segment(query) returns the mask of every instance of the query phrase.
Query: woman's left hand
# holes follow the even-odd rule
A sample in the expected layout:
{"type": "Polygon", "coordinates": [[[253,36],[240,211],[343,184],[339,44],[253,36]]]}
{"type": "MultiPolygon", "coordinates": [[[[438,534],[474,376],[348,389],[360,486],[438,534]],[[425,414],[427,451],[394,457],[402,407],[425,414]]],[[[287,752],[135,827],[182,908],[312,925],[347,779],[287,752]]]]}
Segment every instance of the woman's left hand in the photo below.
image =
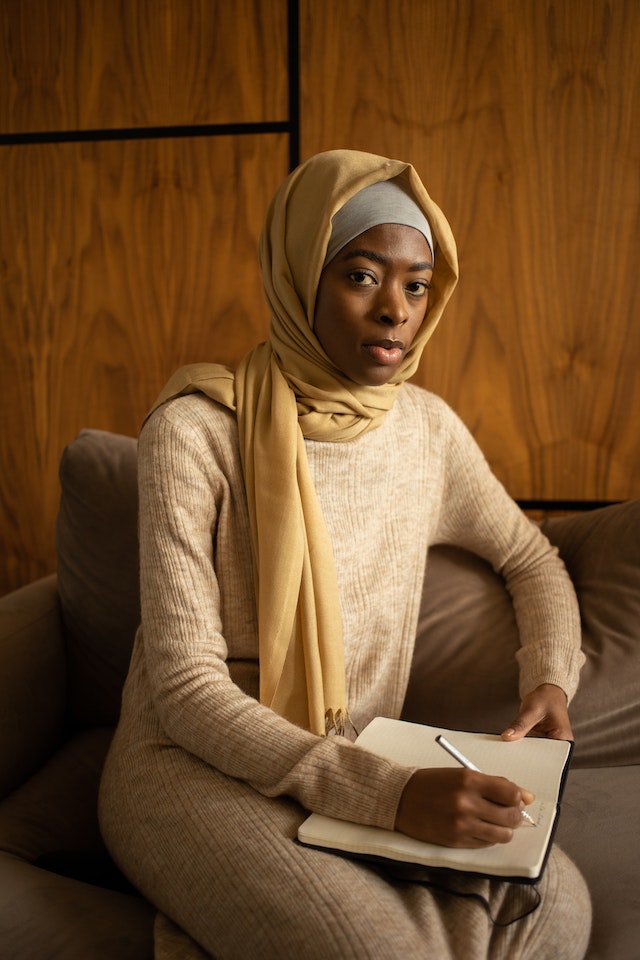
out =
{"type": "Polygon", "coordinates": [[[574,740],[568,713],[567,696],[561,688],[552,684],[542,684],[523,698],[518,715],[501,735],[504,740],[513,741],[521,739],[527,735],[557,739],[574,740]]]}

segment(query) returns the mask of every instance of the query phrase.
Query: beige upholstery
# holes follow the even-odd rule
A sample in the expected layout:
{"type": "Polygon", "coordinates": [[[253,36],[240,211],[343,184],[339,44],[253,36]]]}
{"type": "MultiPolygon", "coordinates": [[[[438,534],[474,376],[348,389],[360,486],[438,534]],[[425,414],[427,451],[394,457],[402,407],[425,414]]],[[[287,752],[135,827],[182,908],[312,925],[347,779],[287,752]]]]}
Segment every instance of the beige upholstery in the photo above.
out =
{"type": "MultiPolygon", "coordinates": [[[[576,745],[572,767],[640,764],[640,500],[544,522],[543,529],[564,558],[579,596],[586,661],[571,712],[576,745]]],[[[483,560],[456,548],[441,547],[431,553],[426,575],[419,634],[405,707],[406,718],[488,731],[501,732],[517,709],[517,630],[512,605],[501,578],[483,560]]]]}
{"type": "MultiPolygon", "coordinates": [[[[120,692],[139,615],[136,526],[136,440],[88,429],[68,447],[62,459],[57,573],[0,599],[0,831],[0,960],[32,960],[36,958],[142,960],[153,955],[154,910],[118,874],[104,851],[96,820],[96,792],[102,761],[118,713],[120,692]]],[[[638,643],[640,616],[640,500],[545,523],[545,530],[565,558],[579,593],[587,662],[572,714],[577,740],[574,764],[565,795],[557,840],[582,868],[594,897],[594,926],[590,960],[636,960],[640,929],[636,887],[638,764],[640,752],[640,662],[638,643]]],[[[404,716],[447,726],[496,731],[505,727],[517,709],[515,653],[517,638],[511,603],[501,580],[484,562],[457,549],[438,547],[430,553],[417,645],[404,716]]],[[[176,950],[174,933],[165,930],[164,940],[176,950]]]]}
{"type": "MultiPolygon", "coordinates": [[[[586,661],[571,712],[576,744],[556,839],[582,870],[592,893],[594,916],[590,960],[636,960],[640,954],[640,903],[638,899],[638,856],[637,797],[640,784],[640,500],[545,522],[543,528],[564,558],[579,596],[586,661]]],[[[426,576],[419,632],[404,713],[406,719],[497,733],[506,727],[517,711],[516,625],[511,602],[500,577],[482,560],[460,550],[442,547],[432,552],[426,576]]]]}
{"type": "Polygon", "coordinates": [[[108,859],[99,834],[96,811],[97,788],[102,764],[119,708],[120,690],[127,667],[138,614],[136,511],[136,440],[98,431],[85,431],[65,452],[60,466],[61,496],[58,525],[58,575],[52,575],[0,599],[0,798],[0,886],[0,960],[146,960],[153,956],[154,910],[134,892],[108,859]]]}

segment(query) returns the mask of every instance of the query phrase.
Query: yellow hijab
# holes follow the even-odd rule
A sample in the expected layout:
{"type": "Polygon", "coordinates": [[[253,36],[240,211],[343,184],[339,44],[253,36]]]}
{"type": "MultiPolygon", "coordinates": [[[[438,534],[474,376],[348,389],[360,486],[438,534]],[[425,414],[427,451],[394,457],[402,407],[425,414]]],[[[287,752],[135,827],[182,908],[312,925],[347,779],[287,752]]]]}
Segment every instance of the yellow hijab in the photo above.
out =
{"type": "Polygon", "coordinates": [[[319,154],[298,167],[279,188],[270,204],[260,242],[260,261],[271,318],[269,342],[257,346],[245,356],[234,373],[221,365],[202,363],[181,368],[170,380],[152,408],[180,395],[199,391],[236,412],[250,521],[258,615],[261,701],[293,722],[316,733],[342,732],[348,719],[340,599],[331,545],[309,472],[304,440],[346,441],[380,425],[405,380],[415,372],[421,354],[457,282],[457,251],[450,227],[410,164],[356,151],[338,150],[319,154]],[[315,299],[334,213],[365,185],[397,177],[404,179],[429,221],[437,249],[427,315],[396,377],[390,384],[372,387],[358,385],[345,378],[331,363],[313,333],[315,299]]]}

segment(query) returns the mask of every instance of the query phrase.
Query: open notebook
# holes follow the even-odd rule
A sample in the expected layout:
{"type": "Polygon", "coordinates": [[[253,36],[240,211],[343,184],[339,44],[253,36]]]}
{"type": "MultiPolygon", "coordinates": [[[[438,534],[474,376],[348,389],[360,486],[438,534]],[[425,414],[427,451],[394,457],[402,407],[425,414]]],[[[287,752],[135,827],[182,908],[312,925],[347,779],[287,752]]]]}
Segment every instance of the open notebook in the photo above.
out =
{"type": "Polygon", "coordinates": [[[484,773],[503,776],[535,793],[536,799],[527,809],[537,827],[525,824],[515,831],[511,842],[481,849],[455,849],[417,841],[400,833],[312,814],[300,826],[297,839],[304,844],[354,856],[416,864],[436,869],[448,869],[523,882],[535,882],[542,874],[552,841],[573,746],[569,741],[531,738],[509,743],[495,735],[454,731],[426,725],[378,717],[367,726],[357,739],[358,744],[379,755],[410,767],[459,767],[458,763],[434,740],[441,733],[484,773]]]}

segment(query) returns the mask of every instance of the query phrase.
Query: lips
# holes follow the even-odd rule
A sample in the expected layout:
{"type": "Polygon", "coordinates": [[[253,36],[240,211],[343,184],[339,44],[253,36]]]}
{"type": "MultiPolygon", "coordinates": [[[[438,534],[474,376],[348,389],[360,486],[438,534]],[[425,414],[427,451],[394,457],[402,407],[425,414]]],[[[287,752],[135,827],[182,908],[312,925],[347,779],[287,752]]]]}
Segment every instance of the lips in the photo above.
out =
{"type": "Polygon", "coordinates": [[[387,350],[396,349],[404,349],[404,343],[398,340],[384,339],[385,340],[376,341],[366,345],[369,346],[377,346],[387,350]]]}
{"type": "Polygon", "coordinates": [[[397,364],[402,357],[404,350],[404,344],[402,341],[386,339],[378,341],[364,344],[364,348],[375,361],[383,365],[390,365],[397,364]]]}

